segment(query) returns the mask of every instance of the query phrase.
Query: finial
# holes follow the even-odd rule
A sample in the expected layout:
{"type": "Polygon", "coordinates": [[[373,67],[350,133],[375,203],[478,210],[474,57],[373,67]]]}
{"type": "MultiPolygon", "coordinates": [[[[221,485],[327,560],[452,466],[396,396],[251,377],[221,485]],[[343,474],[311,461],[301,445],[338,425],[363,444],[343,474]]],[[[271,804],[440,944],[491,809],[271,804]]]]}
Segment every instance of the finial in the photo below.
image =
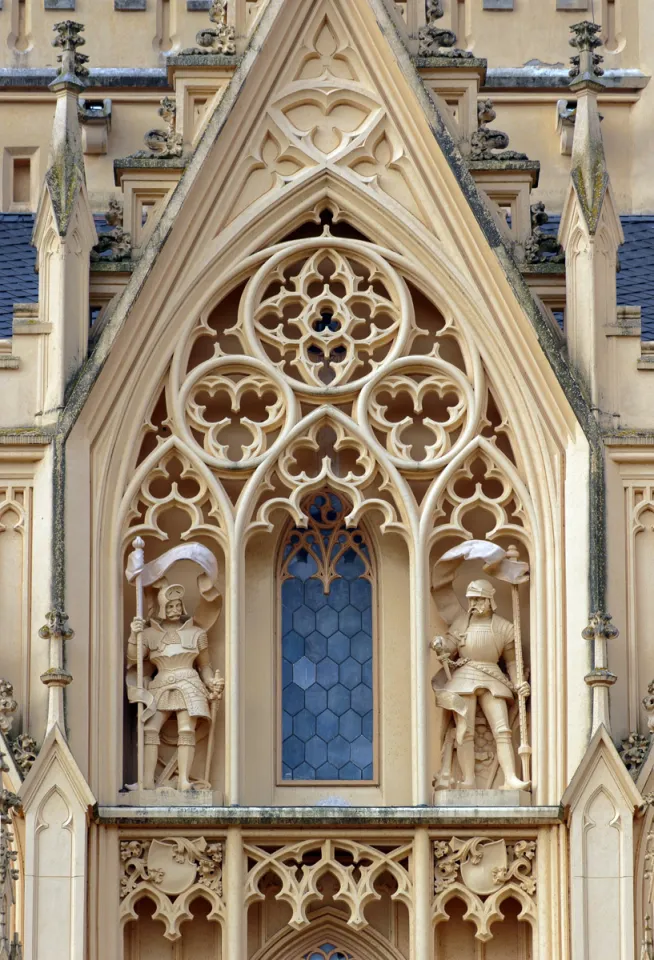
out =
{"type": "Polygon", "coordinates": [[[61,48],[62,52],[57,59],[61,65],[59,73],[50,86],[52,88],[62,83],[71,83],[81,88],[85,87],[89,72],[85,65],[89,60],[88,56],[77,52],[78,48],[86,43],[85,39],[81,34],[84,29],[84,25],[75,21],[67,20],[54,24],[55,38],[52,42],[52,46],[61,48]]]}
{"type": "Polygon", "coordinates": [[[568,44],[579,50],[579,54],[571,58],[572,69],[568,72],[572,79],[571,87],[583,82],[590,82],[603,86],[605,82],[601,79],[604,72],[600,66],[603,61],[603,57],[593,52],[603,44],[599,35],[602,27],[589,21],[582,21],[570,27],[572,36],[568,44]]]}

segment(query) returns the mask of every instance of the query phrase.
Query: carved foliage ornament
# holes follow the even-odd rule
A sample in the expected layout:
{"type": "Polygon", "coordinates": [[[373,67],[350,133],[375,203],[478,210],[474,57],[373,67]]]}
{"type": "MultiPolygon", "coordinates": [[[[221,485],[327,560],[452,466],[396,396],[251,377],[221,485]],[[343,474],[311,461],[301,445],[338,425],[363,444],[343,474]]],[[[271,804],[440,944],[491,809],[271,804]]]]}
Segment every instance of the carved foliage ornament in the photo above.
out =
{"type": "Polygon", "coordinates": [[[463,840],[453,837],[450,841],[438,840],[434,842],[434,913],[437,923],[448,919],[446,907],[449,900],[456,895],[469,907],[465,919],[472,919],[476,926],[476,938],[483,941],[492,939],[491,927],[494,922],[502,919],[501,904],[509,895],[517,899],[522,908],[520,919],[536,920],[536,881],[533,870],[536,853],[536,842],[531,840],[506,841],[480,837],[463,840]]]}
{"type": "Polygon", "coordinates": [[[183,921],[191,918],[190,904],[200,894],[213,906],[208,919],[215,920],[224,915],[222,873],[223,847],[221,842],[209,842],[204,838],[175,838],[126,840],[120,842],[121,875],[120,884],[122,922],[138,918],[134,906],[144,895],[153,900],[156,906],[154,918],[165,923],[165,938],[176,941],[181,936],[180,928],[183,921]]]}

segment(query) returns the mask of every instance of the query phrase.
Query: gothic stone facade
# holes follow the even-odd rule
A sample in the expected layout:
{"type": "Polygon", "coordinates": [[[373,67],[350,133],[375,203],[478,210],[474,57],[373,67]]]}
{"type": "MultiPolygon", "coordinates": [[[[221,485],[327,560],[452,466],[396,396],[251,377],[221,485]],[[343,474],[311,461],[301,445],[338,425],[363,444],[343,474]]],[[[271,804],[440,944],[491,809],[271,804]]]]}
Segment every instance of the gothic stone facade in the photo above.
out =
{"type": "Polygon", "coordinates": [[[0,398],[0,740],[3,786],[0,808],[0,960],[652,960],[654,848],[653,653],[654,451],[649,314],[653,290],[650,48],[654,14],[646,0],[436,0],[6,0],[0,3],[0,398]]]}

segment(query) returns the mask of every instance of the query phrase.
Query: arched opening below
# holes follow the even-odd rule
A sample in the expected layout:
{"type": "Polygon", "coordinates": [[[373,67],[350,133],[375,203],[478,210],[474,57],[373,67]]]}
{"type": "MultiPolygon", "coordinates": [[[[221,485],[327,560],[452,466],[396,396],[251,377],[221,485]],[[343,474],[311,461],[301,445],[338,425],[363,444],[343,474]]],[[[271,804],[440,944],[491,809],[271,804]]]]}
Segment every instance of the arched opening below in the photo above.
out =
{"type": "Polygon", "coordinates": [[[475,937],[476,927],[473,919],[463,920],[467,910],[466,903],[455,897],[447,905],[448,920],[438,924],[435,931],[435,960],[532,960],[532,932],[529,924],[518,919],[522,906],[513,898],[508,898],[502,903],[501,910],[503,919],[492,925],[492,938],[484,943],[475,937]]]}
{"type": "Polygon", "coordinates": [[[152,919],[156,908],[154,902],[148,898],[141,899],[136,906],[137,920],[127,923],[124,929],[124,960],[222,960],[222,930],[220,924],[208,919],[212,906],[200,896],[191,905],[192,919],[183,922],[180,929],[181,935],[180,940],[172,941],[164,936],[165,928],[163,922],[152,919]]]}

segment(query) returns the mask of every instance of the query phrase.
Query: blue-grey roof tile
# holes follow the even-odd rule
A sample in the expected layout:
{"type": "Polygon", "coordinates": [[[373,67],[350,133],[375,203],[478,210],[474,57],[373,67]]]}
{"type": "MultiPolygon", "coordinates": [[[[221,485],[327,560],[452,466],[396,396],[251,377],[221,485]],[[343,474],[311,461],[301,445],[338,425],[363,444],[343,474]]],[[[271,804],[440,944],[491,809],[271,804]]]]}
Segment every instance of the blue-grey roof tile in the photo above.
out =
{"type": "Polygon", "coordinates": [[[31,239],[35,217],[31,214],[0,214],[0,338],[12,337],[13,304],[36,302],[38,298],[38,278],[35,272],[36,252],[31,245],[31,239]]]}

